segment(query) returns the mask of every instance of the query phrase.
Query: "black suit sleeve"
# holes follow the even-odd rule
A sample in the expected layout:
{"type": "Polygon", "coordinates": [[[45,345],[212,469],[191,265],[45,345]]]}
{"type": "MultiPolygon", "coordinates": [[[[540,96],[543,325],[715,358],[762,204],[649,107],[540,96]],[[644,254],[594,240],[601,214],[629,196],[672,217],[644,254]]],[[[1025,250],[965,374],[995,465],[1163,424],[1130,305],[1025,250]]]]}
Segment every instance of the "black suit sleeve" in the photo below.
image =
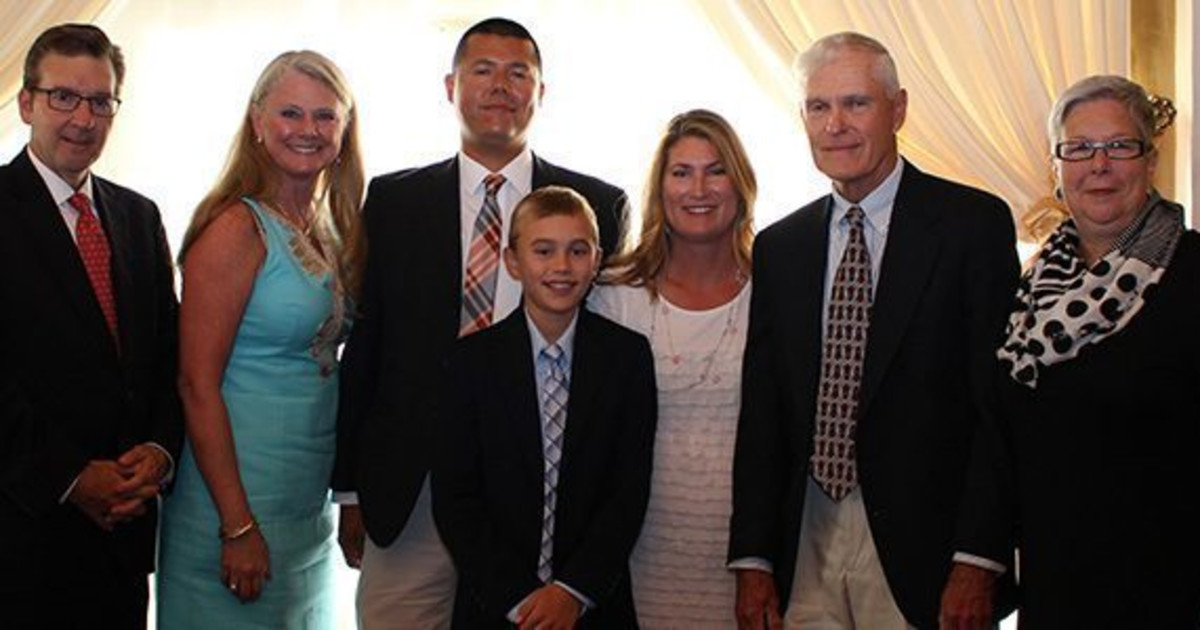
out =
{"type": "Polygon", "coordinates": [[[788,416],[783,406],[781,375],[776,354],[779,350],[772,320],[773,302],[780,284],[770,274],[778,266],[769,234],[756,243],[753,259],[754,284],[746,346],[744,353],[741,404],[734,456],[733,479],[733,509],[728,560],[732,561],[748,557],[758,557],[777,564],[778,542],[781,538],[779,511],[784,502],[785,483],[791,476],[786,472],[794,463],[788,457],[785,447],[788,439],[780,423],[788,416]]]}
{"type": "Polygon", "coordinates": [[[367,255],[360,297],[355,309],[352,331],[341,356],[335,464],[332,475],[331,486],[334,491],[357,491],[361,433],[378,387],[379,357],[382,341],[383,302],[380,298],[381,291],[380,282],[379,243],[372,241],[383,233],[382,221],[386,212],[374,181],[364,204],[363,217],[367,246],[367,255]]]}
{"type": "Polygon", "coordinates": [[[1009,474],[1005,458],[1006,446],[1000,424],[1003,412],[997,390],[1002,378],[995,352],[1001,343],[1005,323],[1013,302],[1019,271],[1015,250],[1015,233],[1008,209],[998,202],[976,224],[977,230],[970,237],[974,246],[967,275],[970,279],[966,318],[969,323],[972,397],[978,416],[957,531],[958,550],[989,559],[1013,568],[1013,520],[1009,474]]]}
{"type": "Polygon", "coordinates": [[[488,488],[509,480],[493,478],[489,481],[485,465],[484,431],[480,424],[498,418],[482,409],[480,388],[489,378],[481,353],[471,351],[471,343],[459,343],[452,361],[453,409],[439,443],[439,463],[433,470],[433,510],[439,532],[453,559],[465,591],[489,617],[500,619],[525,596],[540,586],[524,568],[530,564],[527,557],[523,562],[517,546],[496,531],[500,528],[494,509],[512,511],[513,505],[494,505],[497,490],[488,488]]]}
{"type": "Polygon", "coordinates": [[[27,516],[36,517],[45,516],[58,506],[59,499],[90,459],[88,451],[62,428],[69,425],[65,418],[39,413],[23,391],[18,377],[10,372],[21,367],[4,361],[3,373],[0,377],[0,415],[3,419],[0,432],[0,491],[27,516]]]}
{"type": "Polygon", "coordinates": [[[556,578],[595,600],[600,607],[615,594],[628,572],[628,561],[640,532],[649,498],[657,415],[657,389],[652,355],[647,339],[638,335],[622,338],[622,345],[606,344],[609,348],[624,347],[623,359],[608,366],[620,375],[619,383],[610,391],[619,398],[614,415],[591,420],[610,424],[618,431],[616,457],[606,471],[591,471],[593,478],[606,485],[606,496],[592,517],[579,545],[556,578]]]}
{"type": "Polygon", "coordinates": [[[174,271],[171,254],[160,214],[155,207],[153,215],[154,219],[152,230],[154,259],[154,283],[156,331],[153,348],[154,356],[151,377],[155,379],[151,386],[150,416],[151,426],[149,439],[168,451],[175,463],[179,462],[184,440],[184,424],[182,404],[177,387],[179,357],[178,346],[178,302],[174,290],[174,271]]]}

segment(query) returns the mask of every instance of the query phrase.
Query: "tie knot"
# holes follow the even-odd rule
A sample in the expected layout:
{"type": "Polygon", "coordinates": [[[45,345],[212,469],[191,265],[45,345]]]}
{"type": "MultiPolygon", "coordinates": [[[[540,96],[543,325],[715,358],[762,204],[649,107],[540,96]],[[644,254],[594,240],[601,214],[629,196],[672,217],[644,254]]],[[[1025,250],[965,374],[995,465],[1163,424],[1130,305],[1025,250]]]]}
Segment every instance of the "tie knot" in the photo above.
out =
{"type": "Polygon", "coordinates": [[[555,344],[551,344],[542,350],[542,355],[549,361],[554,364],[558,365],[563,355],[563,350],[556,342],[555,344]]]}
{"type": "Polygon", "coordinates": [[[865,214],[861,207],[857,205],[853,205],[846,211],[846,219],[852,227],[857,227],[861,228],[863,226],[865,214]]]}
{"type": "Polygon", "coordinates": [[[501,186],[505,183],[506,179],[502,174],[490,173],[484,178],[485,191],[487,196],[495,196],[501,186]]]}
{"type": "Polygon", "coordinates": [[[77,192],[68,199],[68,203],[80,213],[83,214],[90,214],[92,210],[89,198],[83,192],[77,192]]]}

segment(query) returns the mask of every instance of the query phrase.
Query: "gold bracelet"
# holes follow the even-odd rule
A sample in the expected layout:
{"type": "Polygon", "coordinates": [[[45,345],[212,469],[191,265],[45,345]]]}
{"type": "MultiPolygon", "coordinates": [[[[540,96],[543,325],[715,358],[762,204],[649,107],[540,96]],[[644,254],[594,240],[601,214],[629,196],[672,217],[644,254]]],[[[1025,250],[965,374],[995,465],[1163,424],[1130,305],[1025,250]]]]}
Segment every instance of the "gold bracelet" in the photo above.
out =
{"type": "Polygon", "coordinates": [[[221,540],[226,542],[235,540],[244,536],[259,526],[253,516],[247,523],[231,531],[227,531],[223,528],[219,528],[218,535],[221,540]]]}

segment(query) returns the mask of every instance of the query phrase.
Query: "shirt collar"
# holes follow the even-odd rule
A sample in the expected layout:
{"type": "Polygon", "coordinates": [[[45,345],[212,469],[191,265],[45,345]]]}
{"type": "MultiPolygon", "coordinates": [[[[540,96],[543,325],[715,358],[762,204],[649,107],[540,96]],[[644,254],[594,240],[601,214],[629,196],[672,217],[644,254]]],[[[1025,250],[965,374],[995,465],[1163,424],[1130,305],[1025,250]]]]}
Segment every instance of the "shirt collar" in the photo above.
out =
{"type": "Polygon", "coordinates": [[[27,145],[27,153],[36,170],[44,182],[55,204],[60,207],[72,196],[77,192],[82,192],[92,203],[92,207],[95,208],[92,180],[90,172],[85,176],[83,183],[77,191],[61,177],[41,161],[27,145]]]}
{"type": "MultiPolygon", "coordinates": [[[[563,350],[564,364],[570,366],[573,354],[573,342],[579,314],[578,310],[568,326],[555,343],[563,350]]],[[[541,356],[541,352],[549,345],[529,315],[527,311],[523,311],[530,334],[532,352],[536,360],[541,356]]]]}
{"type": "MultiPolygon", "coordinates": [[[[504,187],[511,187],[523,196],[531,191],[533,164],[533,158],[531,149],[526,147],[497,173],[505,177],[504,187]]],[[[460,186],[469,196],[482,196],[484,192],[483,179],[492,172],[460,150],[458,155],[460,186]]]]}
{"type": "Polygon", "coordinates": [[[857,203],[851,202],[840,195],[835,189],[832,194],[833,202],[831,225],[836,225],[844,219],[846,213],[851,206],[857,205],[864,211],[865,223],[880,232],[886,232],[889,224],[895,200],[897,195],[905,164],[903,159],[898,158],[893,169],[881,183],[862,200],[857,203]]]}

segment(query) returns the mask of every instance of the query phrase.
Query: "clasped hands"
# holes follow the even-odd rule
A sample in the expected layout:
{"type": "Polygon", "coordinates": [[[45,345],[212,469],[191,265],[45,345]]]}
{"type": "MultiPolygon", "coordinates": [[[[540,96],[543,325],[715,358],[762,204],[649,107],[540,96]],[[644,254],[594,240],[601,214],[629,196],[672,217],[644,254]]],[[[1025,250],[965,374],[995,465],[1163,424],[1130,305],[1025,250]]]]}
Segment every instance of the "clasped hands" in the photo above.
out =
{"type": "Polygon", "coordinates": [[[88,463],[78,477],[67,499],[84,513],[91,521],[105,531],[112,531],[116,525],[130,521],[146,512],[146,501],[158,495],[161,483],[170,470],[170,461],[166,453],[156,446],[144,443],[133,447],[114,460],[93,460],[88,463]]]}

